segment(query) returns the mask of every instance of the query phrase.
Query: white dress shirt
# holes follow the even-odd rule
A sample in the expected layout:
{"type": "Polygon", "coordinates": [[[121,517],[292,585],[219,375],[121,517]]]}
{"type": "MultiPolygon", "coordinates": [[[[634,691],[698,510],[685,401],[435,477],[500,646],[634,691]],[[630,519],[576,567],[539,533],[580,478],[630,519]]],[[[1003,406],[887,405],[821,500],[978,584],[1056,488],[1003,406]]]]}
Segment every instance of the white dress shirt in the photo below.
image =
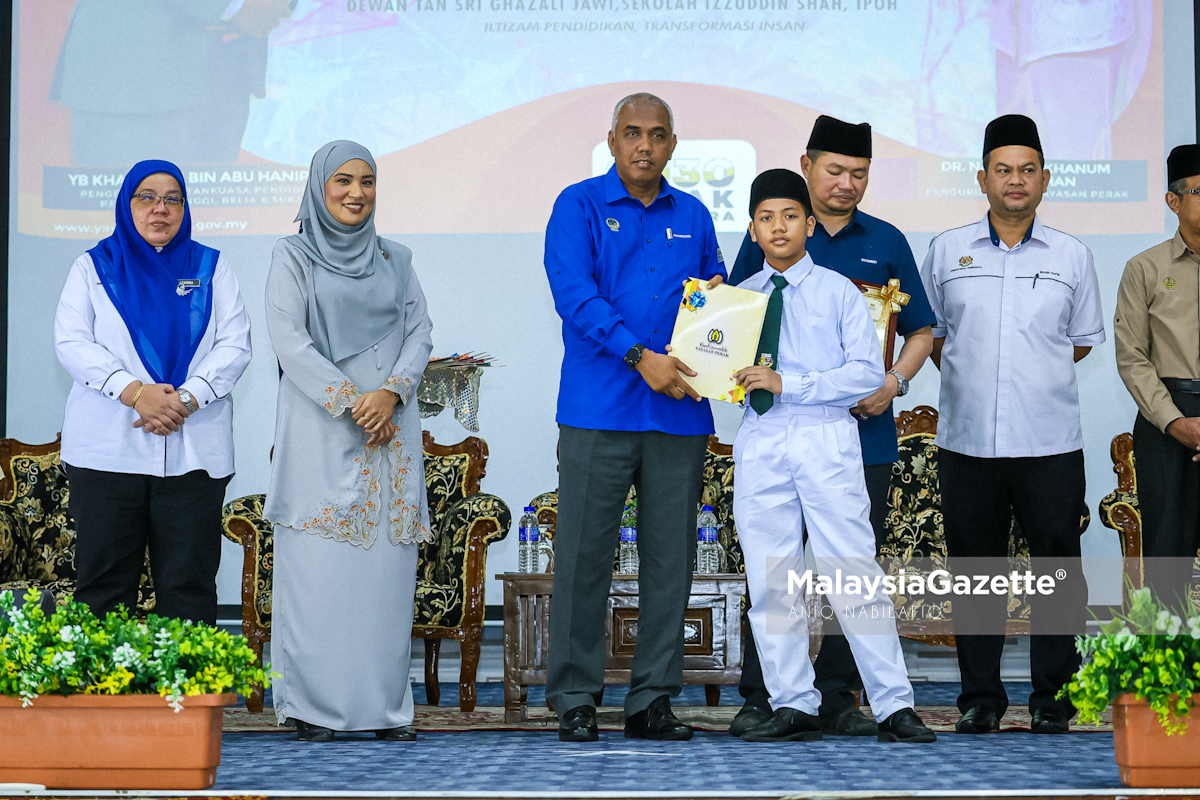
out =
{"type": "Polygon", "coordinates": [[[67,402],[62,435],[61,459],[69,465],[96,470],[167,477],[202,469],[215,479],[234,473],[231,390],[251,359],[250,325],[236,278],[223,255],[218,258],[212,280],[212,314],[182,386],[194,396],[200,408],[183,422],[178,431],[163,437],[132,426],[140,415],[120,402],[120,395],[131,382],[155,383],[138,356],[126,325],[102,286],[89,253],[84,253],[74,262],[61,295],[55,318],[55,343],[58,360],[74,380],[67,402]]]}
{"type": "Polygon", "coordinates": [[[980,222],[944,232],[933,240],[920,273],[937,320],[932,335],[945,339],[941,357],[940,416],[936,444],[957,453],[978,457],[1036,457],[1072,452],[1083,447],[1073,346],[1094,346],[1105,341],[1104,321],[1092,253],[1078,239],[1034,221],[1025,239],[1010,249],[996,235],[986,215],[980,222]]]}
{"type": "MultiPolygon", "coordinates": [[[[766,263],[762,270],[743,281],[738,288],[769,294],[774,291],[773,275],[781,275],[788,281],[783,290],[783,309],[776,372],[781,375],[782,391],[766,415],[785,413],[812,415],[822,409],[836,409],[835,416],[848,418],[848,409],[883,386],[884,374],[881,347],[867,303],[860,290],[848,279],[838,273],[816,265],[807,252],[800,261],[781,273],[766,263]]],[[[747,400],[746,415],[757,416],[747,400]]]]}

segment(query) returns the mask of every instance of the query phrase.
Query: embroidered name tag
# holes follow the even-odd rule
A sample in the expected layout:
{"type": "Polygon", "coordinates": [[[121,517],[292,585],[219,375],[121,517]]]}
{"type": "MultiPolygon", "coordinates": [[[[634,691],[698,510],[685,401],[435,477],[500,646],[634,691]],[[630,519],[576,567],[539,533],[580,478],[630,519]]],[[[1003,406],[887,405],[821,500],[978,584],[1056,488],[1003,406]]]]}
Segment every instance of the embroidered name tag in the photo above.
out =
{"type": "Polygon", "coordinates": [[[198,279],[180,279],[178,282],[176,292],[178,296],[187,296],[193,290],[201,286],[201,281],[198,279]]]}

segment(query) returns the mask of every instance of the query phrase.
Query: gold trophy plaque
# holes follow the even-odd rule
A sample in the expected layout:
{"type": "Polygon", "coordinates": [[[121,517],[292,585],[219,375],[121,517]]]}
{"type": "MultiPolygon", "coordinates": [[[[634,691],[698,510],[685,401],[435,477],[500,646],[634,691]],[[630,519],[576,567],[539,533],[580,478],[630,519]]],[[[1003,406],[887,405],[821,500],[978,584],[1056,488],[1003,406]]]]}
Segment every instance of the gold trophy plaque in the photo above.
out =
{"type": "Polygon", "coordinates": [[[903,306],[909,302],[910,296],[900,291],[900,283],[898,279],[892,278],[885,286],[852,279],[854,284],[862,291],[871,313],[881,345],[885,370],[892,370],[898,315],[903,306]]]}

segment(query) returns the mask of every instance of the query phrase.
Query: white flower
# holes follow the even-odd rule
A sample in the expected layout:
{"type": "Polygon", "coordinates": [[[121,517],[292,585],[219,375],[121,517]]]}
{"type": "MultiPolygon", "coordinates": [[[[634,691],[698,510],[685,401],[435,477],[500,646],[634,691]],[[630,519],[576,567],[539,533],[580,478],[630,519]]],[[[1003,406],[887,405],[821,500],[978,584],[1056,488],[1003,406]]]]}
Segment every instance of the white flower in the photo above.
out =
{"type": "Polygon", "coordinates": [[[1133,647],[1137,640],[1137,638],[1127,626],[1123,626],[1117,634],[1115,638],[1115,643],[1127,651],[1133,647]]]}
{"type": "Polygon", "coordinates": [[[69,668],[75,664],[76,659],[76,655],[73,650],[66,650],[55,653],[50,664],[51,669],[58,669],[69,668]]]}
{"type": "Polygon", "coordinates": [[[124,643],[113,651],[113,662],[116,666],[123,667],[135,667],[140,664],[141,658],[138,652],[128,643],[124,643]]]}
{"type": "Polygon", "coordinates": [[[66,643],[70,643],[76,640],[82,636],[82,630],[81,626],[64,626],[60,631],[60,638],[66,643]]]}
{"type": "Polygon", "coordinates": [[[1171,615],[1168,623],[1166,626],[1166,634],[1169,636],[1175,636],[1180,633],[1182,626],[1182,619],[1176,615],[1171,615]]]}

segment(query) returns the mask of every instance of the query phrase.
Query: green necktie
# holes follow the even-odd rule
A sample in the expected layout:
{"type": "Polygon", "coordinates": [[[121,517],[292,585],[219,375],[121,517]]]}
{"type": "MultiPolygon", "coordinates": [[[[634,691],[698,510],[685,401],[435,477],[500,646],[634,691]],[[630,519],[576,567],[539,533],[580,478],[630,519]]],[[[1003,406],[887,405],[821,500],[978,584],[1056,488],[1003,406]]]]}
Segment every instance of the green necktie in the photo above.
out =
{"type": "MultiPolygon", "coordinates": [[[[783,308],[782,290],[788,283],[784,276],[777,274],[770,278],[775,287],[769,298],[757,351],[759,353],[757,365],[777,369],[779,341],[783,308]]],[[[775,396],[770,391],[763,389],[755,389],[750,394],[750,405],[760,415],[765,414],[773,405],[775,396]]]]}

